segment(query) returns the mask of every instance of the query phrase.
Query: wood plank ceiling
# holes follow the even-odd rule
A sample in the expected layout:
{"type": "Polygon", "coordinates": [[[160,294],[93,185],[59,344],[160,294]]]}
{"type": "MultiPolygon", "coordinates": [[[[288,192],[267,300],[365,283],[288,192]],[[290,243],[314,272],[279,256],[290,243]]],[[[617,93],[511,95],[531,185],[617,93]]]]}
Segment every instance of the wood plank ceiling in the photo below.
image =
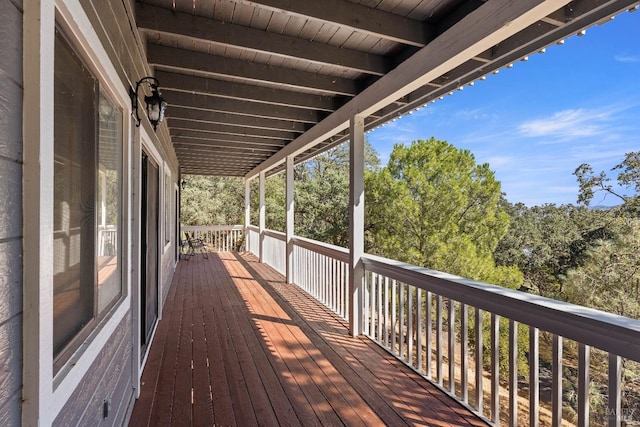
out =
{"type": "MultiPolygon", "coordinates": [[[[140,0],[135,3],[136,23],[146,43],[147,57],[168,103],[167,122],[182,173],[209,175],[243,176],[315,126],[477,9],[486,5],[484,0],[140,0]]],[[[399,99],[392,99],[364,121],[366,130],[372,129],[437,99],[492,72],[510,64],[638,4],[637,0],[576,0],[439,76],[399,99]]],[[[305,160],[330,147],[349,139],[345,130],[297,154],[296,162],[305,160]]]]}

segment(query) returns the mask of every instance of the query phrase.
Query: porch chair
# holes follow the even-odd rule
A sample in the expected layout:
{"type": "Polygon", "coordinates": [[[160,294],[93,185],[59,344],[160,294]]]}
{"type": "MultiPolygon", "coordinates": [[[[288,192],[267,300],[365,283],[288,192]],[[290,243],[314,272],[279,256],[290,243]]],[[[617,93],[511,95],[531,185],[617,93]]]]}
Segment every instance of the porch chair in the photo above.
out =
{"type": "Polygon", "coordinates": [[[190,249],[191,256],[195,255],[198,251],[202,254],[203,258],[208,259],[208,248],[206,243],[202,239],[194,237],[194,233],[185,232],[188,242],[190,249]]]}

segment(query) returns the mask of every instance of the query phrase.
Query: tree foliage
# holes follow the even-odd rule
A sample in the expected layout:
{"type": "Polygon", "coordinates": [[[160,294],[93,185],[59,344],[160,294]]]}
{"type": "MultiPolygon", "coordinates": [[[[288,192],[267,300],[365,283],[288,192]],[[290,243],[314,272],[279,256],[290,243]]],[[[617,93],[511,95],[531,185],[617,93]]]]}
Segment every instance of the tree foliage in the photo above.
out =
{"type": "Polygon", "coordinates": [[[568,271],[565,280],[564,292],[567,300],[577,304],[607,311],[624,316],[633,318],[640,319],[640,220],[628,218],[620,218],[613,227],[613,235],[609,238],[596,239],[585,252],[585,259],[582,265],[568,271]]]}
{"type": "Polygon", "coordinates": [[[530,291],[552,298],[562,298],[563,279],[568,270],[577,266],[583,262],[585,252],[593,241],[610,233],[608,224],[611,220],[609,213],[603,210],[590,210],[585,207],[570,205],[557,206],[550,204],[528,208],[522,203],[512,205],[504,200],[504,205],[511,218],[510,226],[506,234],[497,246],[494,257],[498,265],[517,266],[524,275],[524,286],[530,291]]]}
{"type": "Polygon", "coordinates": [[[640,212],[640,200],[638,194],[640,191],[640,151],[627,153],[621,163],[614,166],[610,172],[618,171],[616,178],[618,186],[636,192],[631,196],[626,195],[616,190],[616,188],[612,183],[612,178],[608,176],[606,172],[602,171],[596,175],[591,166],[586,163],[581,164],[574,172],[579,184],[580,190],[577,202],[589,206],[596,193],[601,192],[607,195],[612,195],[622,201],[628,209],[640,212]]]}
{"type": "Polygon", "coordinates": [[[194,175],[184,175],[186,184],[181,194],[181,224],[186,225],[206,225],[239,224],[244,224],[244,188],[241,177],[225,177],[194,175]]]}
{"type": "Polygon", "coordinates": [[[392,151],[388,165],[376,173],[368,173],[366,179],[366,214],[369,251],[413,264],[444,271],[470,278],[518,288],[523,279],[516,268],[494,266],[493,253],[498,243],[506,232],[509,224],[509,216],[500,205],[501,193],[500,184],[487,164],[476,164],[474,156],[467,150],[460,150],[444,141],[433,139],[414,141],[410,146],[396,145],[392,151]]]}

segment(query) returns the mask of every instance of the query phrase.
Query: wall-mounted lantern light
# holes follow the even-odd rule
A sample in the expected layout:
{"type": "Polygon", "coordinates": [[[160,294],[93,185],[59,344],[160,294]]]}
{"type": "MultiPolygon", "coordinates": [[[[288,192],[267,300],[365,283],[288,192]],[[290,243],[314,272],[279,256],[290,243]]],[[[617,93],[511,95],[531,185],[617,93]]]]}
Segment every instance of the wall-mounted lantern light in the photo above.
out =
{"type": "Polygon", "coordinates": [[[132,110],[135,111],[135,116],[137,121],[136,126],[139,126],[141,120],[138,111],[138,89],[142,83],[147,83],[151,89],[151,96],[145,96],[146,110],[147,116],[155,132],[157,127],[162,122],[167,104],[160,94],[158,90],[159,83],[157,79],[153,77],[147,76],[137,82],[135,90],[131,87],[129,92],[132,102],[132,110]]]}
{"type": "Polygon", "coordinates": [[[186,186],[186,182],[184,178],[182,178],[180,184],[181,188],[184,190],[186,186]]]}

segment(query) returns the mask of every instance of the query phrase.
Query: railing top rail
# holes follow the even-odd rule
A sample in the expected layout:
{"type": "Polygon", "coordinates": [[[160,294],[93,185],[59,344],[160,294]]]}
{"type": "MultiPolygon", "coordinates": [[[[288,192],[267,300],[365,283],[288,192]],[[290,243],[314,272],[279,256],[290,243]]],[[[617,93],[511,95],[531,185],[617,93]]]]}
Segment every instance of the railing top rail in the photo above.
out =
{"type": "Polygon", "coordinates": [[[286,240],[286,235],[285,233],[274,230],[269,229],[265,229],[264,232],[265,236],[273,237],[273,238],[284,241],[286,240]]]}
{"type": "Polygon", "coordinates": [[[294,236],[293,241],[294,245],[317,252],[322,255],[344,262],[349,262],[349,250],[342,247],[321,242],[306,238],[294,236]]]}
{"type": "Polygon", "coordinates": [[[259,227],[254,225],[248,225],[247,228],[252,231],[258,232],[259,231],[259,227]]]}
{"type": "Polygon", "coordinates": [[[239,230],[243,230],[245,226],[241,225],[211,225],[197,226],[181,225],[181,230],[190,231],[220,231],[239,230]]]}
{"type": "Polygon", "coordinates": [[[363,262],[367,270],[437,294],[555,334],[634,360],[640,361],[640,320],[633,319],[597,310],[468,279],[450,274],[424,268],[372,255],[365,255],[363,262]]]}

